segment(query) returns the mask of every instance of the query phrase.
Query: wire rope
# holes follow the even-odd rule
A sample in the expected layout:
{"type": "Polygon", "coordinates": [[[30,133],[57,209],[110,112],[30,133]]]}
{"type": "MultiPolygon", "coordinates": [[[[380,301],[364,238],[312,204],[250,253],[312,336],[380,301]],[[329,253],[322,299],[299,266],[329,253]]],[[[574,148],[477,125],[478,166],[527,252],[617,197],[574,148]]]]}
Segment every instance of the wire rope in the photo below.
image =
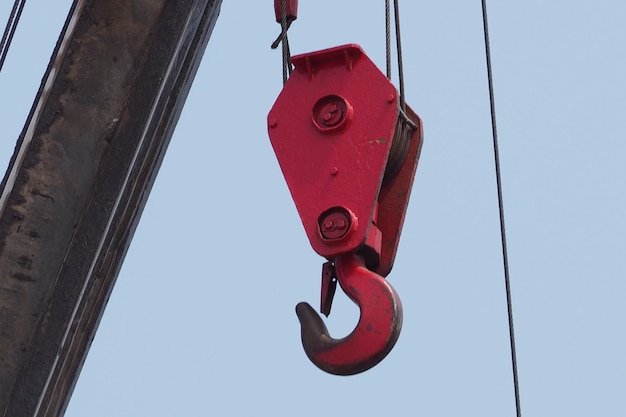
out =
{"type": "Polygon", "coordinates": [[[400,18],[399,5],[399,0],[394,0],[394,17],[395,21],[396,43],[398,71],[399,79],[400,101],[400,107],[402,111],[406,111],[405,94],[404,78],[403,67],[402,48],[401,41],[400,18]]]}
{"type": "Polygon", "coordinates": [[[291,25],[295,17],[291,16],[287,16],[287,0],[281,0],[281,15],[279,23],[281,24],[281,32],[271,46],[271,49],[276,49],[280,43],[282,46],[282,62],[283,84],[284,86],[288,78],[292,73],[291,57],[287,32],[291,25]]]}
{"type": "MultiPolygon", "coordinates": [[[[406,115],[406,108],[404,88],[403,60],[402,55],[399,6],[398,0],[394,0],[394,19],[396,43],[396,51],[398,66],[398,73],[400,88],[400,97],[398,110],[399,114],[399,118],[395,128],[394,135],[383,180],[383,184],[392,179],[399,171],[407,155],[409,150],[412,132],[417,129],[417,125],[406,115]]],[[[386,54],[386,72],[387,78],[391,80],[391,4],[390,0],[385,0],[385,32],[386,54]]]]}
{"type": "Polygon", "coordinates": [[[283,84],[285,84],[288,78],[291,74],[290,52],[287,34],[287,31],[289,27],[291,22],[287,23],[286,6],[286,0],[282,0],[281,5],[281,28],[283,36],[282,42],[283,76],[283,84]]]}
{"type": "Polygon", "coordinates": [[[385,0],[385,33],[386,55],[386,75],[388,79],[391,79],[391,39],[390,4],[390,0],[385,0]]]}
{"type": "MultiPolygon", "coordinates": [[[[396,50],[398,70],[400,99],[400,108],[404,114],[406,110],[404,79],[402,51],[401,36],[400,23],[399,0],[394,0],[394,20],[395,32],[396,50]]],[[[391,4],[390,0],[385,0],[385,33],[386,55],[386,77],[391,80],[391,4]]]]}
{"type": "Polygon", "coordinates": [[[15,0],[0,43],[0,70],[1,72],[4,63],[15,32],[17,28],[26,0],[15,0]]]}
{"type": "Polygon", "coordinates": [[[515,396],[516,416],[521,417],[521,404],[519,390],[519,383],[515,340],[512,301],[508,257],[503,198],[501,173],[496,118],[496,109],[493,82],[493,73],[491,59],[490,41],[489,37],[486,0],[481,0],[482,4],[483,31],[484,35],[485,50],[490,106],[491,123],[497,188],[501,239],[506,296],[511,358],[515,396]]]}

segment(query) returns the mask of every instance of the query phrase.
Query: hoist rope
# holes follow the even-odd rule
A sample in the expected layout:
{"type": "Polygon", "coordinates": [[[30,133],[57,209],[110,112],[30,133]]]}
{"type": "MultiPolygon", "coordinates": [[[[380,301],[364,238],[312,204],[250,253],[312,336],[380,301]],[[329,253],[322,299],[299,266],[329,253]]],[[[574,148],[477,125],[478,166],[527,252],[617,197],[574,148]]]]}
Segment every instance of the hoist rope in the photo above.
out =
{"type": "Polygon", "coordinates": [[[276,49],[280,43],[282,46],[282,62],[283,86],[292,72],[291,57],[287,33],[287,32],[293,21],[293,19],[288,19],[287,14],[287,0],[281,0],[281,17],[280,21],[281,27],[281,32],[275,41],[272,43],[271,48],[276,49]]]}
{"type": "Polygon", "coordinates": [[[1,72],[4,63],[15,32],[17,28],[26,0],[15,0],[0,43],[0,70],[1,72]]]}
{"type": "Polygon", "coordinates": [[[287,32],[291,22],[287,23],[286,8],[286,0],[282,0],[281,5],[281,29],[283,34],[282,45],[283,71],[283,84],[285,84],[288,78],[291,74],[290,52],[289,47],[287,32]]]}
{"type": "Polygon", "coordinates": [[[503,197],[501,175],[498,141],[496,119],[496,111],[493,82],[493,76],[488,25],[486,0],[482,0],[483,30],[484,34],[485,52],[489,93],[492,134],[497,188],[499,212],[502,252],[508,316],[508,321],[513,378],[515,395],[516,413],[516,417],[521,417],[521,407],[515,341],[512,304],[507,245],[506,238],[503,197]]]}
{"type": "Polygon", "coordinates": [[[398,72],[399,78],[400,100],[400,107],[402,111],[406,111],[405,94],[404,82],[403,63],[402,53],[400,23],[399,0],[394,0],[394,15],[395,21],[396,43],[397,54],[398,72]]]}
{"type": "MultiPolygon", "coordinates": [[[[402,110],[405,120],[407,116],[403,113],[406,111],[404,80],[403,65],[400,23],[399,0],[394,0],[394,17],[396,48],[398,70],[400,99],[400,109],[402,110]]],[[[391,23],[390,0],[385,0],[385,31],[386,53],[386,72],[387,78],[391,79],[391,23]]]]}
{"type": "Polygon", "coordinates": [[[391,42],[390,5],[390,0],[385,0],[385,33],[386,55],[386,75],[388,79],[391,79],[391,42]]]}
{"type": "MultiPolygon", "coordinates": [[[[386,168],[383,179],[383,183],[392,179],[399,171],[407,155],[409,150],[412,133],[417,129],[417,125],[406,115],[406,108],[404,88],[404,80],[402,59],[402,49],[400,31],[400,17],[398,0],[394,0],[394,19],[396,43],[396,50],[400,91],[399,93],[400,97],[398,109],[399,115],[398,122],[396,125],[386,168]]],[[[391,0],[385,0],[385,32],[386,54],[386,75],[391,81],[391,0]]]]}

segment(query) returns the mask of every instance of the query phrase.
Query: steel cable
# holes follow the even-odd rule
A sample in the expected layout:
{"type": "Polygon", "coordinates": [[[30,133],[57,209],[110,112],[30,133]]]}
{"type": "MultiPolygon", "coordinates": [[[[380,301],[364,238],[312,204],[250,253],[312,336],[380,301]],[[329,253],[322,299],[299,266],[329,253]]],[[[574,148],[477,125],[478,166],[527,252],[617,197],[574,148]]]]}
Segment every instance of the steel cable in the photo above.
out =
{"type": "Polygon", "coordinates": [[[391,34],[390,11],[390,0],[385,0],[385,32],[386,54],[386,75],[388,79],[391,79],[391,34]]]}
{"type": "Polygon", "coordinates": [[[482,6],[483,26],[488,83],[490,105],[490,109],[492,132],[494,155],[496,179],[498,199],[501,240],[506,296],[511,356],[516,408],[516,416],[521,417],[521,406],[515,341],[511,291],[505,225],[504,208],[501,175],[497,130],[496,119],[496,111],[493,81],[493,76],[488,25],[486,0],[482,0],[482,6]]]}
{"type": "Polygon", "coordinates": [[[15,32],[17,28],[26,0],[15,0],[0,43],[0,70],[1,72],[4,63],[15,32]]]}
{"type": "Polygon", "coordinates": [[[399,5],[399,0],[394,0],[394,15],[395,21],[396,43],[397,56],[398,68],[399,82],[400,96],[400,108],[404,111],[406,111],[405,94],[403,68],[402,48],[401,43],[400,18],[399,5]]]}
{"type": "Polygon", "coordinates": [[[291,25],[287,23],[286,8],[286,0],[282,0],[281,5],[281,28],[283,36],[282,42],[282,46],[283,84],[285,84],[288,78],[291,73],[290,54],[287,33],[288,27],[291,25]]]}
{"type": "Polygon", "coordinates": [[[271,45],[271,49],[276,49],[280,43],[282,46],[282,62],[283,84],[285,84],[292,71],[291,58],[287,32],[296,16],[287,16],[287,0],[281,0],[281,14],[279,22],[281,25],[281,32],[279,35],[271,45]]]}
{"type": "MultiPolygon", "coordinates": [[[[399,104],[399,115],[394,134],[383,181],[385,183],[392,179],[399,171],[408,153],[412,132],[417,129],[416,124],[406,116],[406,108],[404,86],[403,65],[400,24],[399,0],[394,0],[394,19],[396,43],[396,52],[397,56],[400,97],[399,104]]],[[[385,0],[385,32],[386,54],[386,75],[391,81],[391,11],[390,0],[385,0]]]]}

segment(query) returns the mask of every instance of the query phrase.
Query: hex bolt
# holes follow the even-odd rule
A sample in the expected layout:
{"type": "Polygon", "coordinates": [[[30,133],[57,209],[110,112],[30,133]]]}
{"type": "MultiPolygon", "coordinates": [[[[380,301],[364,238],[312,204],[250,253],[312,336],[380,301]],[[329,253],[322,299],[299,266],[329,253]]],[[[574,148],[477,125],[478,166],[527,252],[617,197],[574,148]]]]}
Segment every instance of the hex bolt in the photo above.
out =
{"type": "Polygon", "coordinates": [[[321,111],[323,124],[327,127],[331,127],[335,126],[340,123],[343,119],[343,112],[339,106],[335,103],[329,103],[324,106],[321,111]]]}
{"type": "Polygon", "coordinates": [[[316,103],[313,109],[313,121],[319,129],[324,131],[338,128],[343,125],[346,120],[350,117],[351,112],[349,104],[341,96],[330,95],[322,98],[316,103]]]}
{"type": "Polygon", "coordinates": [[[333,240],[340,239],[346,235],[350,229],[351,225],[351,220],[348,213],[343,210],[337,209],[323,214],[320,217],[319,223],[320,227],[320,233],[324,239],[333,240]]]}

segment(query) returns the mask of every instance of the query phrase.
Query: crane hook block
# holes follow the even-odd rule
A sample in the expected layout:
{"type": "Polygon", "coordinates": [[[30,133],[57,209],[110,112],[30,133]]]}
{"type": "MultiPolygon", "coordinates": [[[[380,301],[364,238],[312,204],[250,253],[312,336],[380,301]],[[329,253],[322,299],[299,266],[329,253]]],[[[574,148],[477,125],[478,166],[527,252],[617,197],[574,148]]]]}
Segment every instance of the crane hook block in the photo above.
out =
{"type": "Polygon", "coordinates": [[[345,253],[360,251],[365,255],[367,267],[382,276],[387,276],[392,267],[422,144],[422,121],[407,105],[404,109],[396,88],[365,54],[358,45],[349,44],[292,57],[295,68],[268,115],[268,128],[270,140],[313,249],[320,255],[330,259],[345,253]]]}

